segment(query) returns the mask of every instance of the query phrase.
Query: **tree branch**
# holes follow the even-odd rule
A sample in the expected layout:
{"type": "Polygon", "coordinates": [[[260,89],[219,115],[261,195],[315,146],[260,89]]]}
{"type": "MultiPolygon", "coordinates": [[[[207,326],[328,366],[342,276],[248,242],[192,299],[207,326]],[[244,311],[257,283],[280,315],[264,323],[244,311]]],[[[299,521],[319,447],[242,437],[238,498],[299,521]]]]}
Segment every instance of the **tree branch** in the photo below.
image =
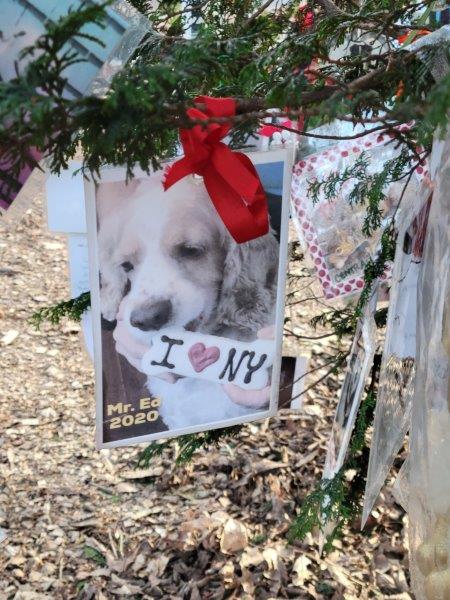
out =
{"type": "Polygon", "coordinates": [[[342,16],[346,15],[346,13],[340,9],[330,0],[316,0],[317,4],[323,9],[328,16],[342,16]]]}
{"type": "Polygon", "coordinates": [[[243,24],[243,29],[253,22],[274,2],[274,0],[268,0],[262,5],[251,15],[249,17],[243,24]]]}
{"type": "MultiPolygon", "coordinates": [[[[300,107],[303,108],[311,104],[328,100],[338,93],[345,94],[353,94],[360,91],[364,91],[374,89],[379,82],[383,81],[388,73],[394,70],[394,66],[398,66],[399,71],[415,58],[414,54],[405,55],[403,53],[392,59],[388,65],[374,69],[343,86],[331,85],[305,92],[301,96],[300,107]]],[[[237,99],[237,115],[246,115],[270,108],[263,98],[253,98],[251,99],[237,99]]],[[[205,110],[206,106],[198,102],[195,106],[200,110],[205,110]]],[[[295,114],[295,108],[285,113],[295,114]]]]}
{"type": "Polygon", "coordinates": [[[357,139],[378,131],[388,129],[388,125],[381,125],[368,130],[365,130],[356,134],[351,135],[347,136],[336,136],[328,134],[325,135],[317,134],[303,130],[302,131],[289,127],[279,124],[274,124],[274,127],[296,134],[300,136],[309,137],[317,139],[336,140],[348,140],[357,139]]]}

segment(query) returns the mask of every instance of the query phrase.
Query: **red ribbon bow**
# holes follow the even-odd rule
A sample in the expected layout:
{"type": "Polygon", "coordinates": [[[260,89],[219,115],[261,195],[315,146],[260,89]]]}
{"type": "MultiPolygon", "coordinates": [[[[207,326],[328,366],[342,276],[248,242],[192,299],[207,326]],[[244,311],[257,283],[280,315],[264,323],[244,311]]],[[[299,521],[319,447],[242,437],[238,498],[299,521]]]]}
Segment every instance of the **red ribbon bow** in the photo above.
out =
{"type": "MultiPolygon", "coordinates": [[[[165,190],[186,176],[194,173],[203,177],[206,188],[217,211],[228,230],[237,243],[242,243],[266,234],[269,230],[267,199],[256,170],[248,157],[242,153],[233,151],[220,140],[226,136],[231,128],[230,124],[210,123],[205,126],[196,125],[191,129],[180,129],[180,137],[185,156],[170,166],[163,185],[165,190]]],[[[236,114],[236,104],[233,98],[215,98],[200,96],[194,100],[206,106],[204,111],[194,108],[188,109],[187,114],[191,119],[206,120],[212,117],[230,117],[236,114]]]]}

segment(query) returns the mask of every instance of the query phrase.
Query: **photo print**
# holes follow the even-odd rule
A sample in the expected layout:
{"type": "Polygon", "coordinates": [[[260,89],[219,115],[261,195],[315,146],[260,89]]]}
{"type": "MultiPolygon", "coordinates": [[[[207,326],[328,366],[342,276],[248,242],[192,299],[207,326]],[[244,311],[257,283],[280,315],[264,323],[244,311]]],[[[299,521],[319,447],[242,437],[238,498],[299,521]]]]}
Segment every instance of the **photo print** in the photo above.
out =
{"type": "Polygon", "coordinates": [[[374,317],[378,296],[378,284],[372,292],[371,299],[367,304],[357,326],[352,346],[348,357],[344,380],[339,399],[328,445],[323,477],[325,479],[332,479],[344,464],[360,404],[363,396],[365,384],[369,374],[376,348],[377,338],[377,332],[374,317]]]}
{"type": "MultiPolygon", "coordinates": [[[[372,291],[371,297],[364,309],[363,314],[358,321],[351,349],[347,361],[345,375],[327,447],[327,451],[322,479],[327,480],[333,479],[343,466],[346,459],[352,435],[363,396],[366,382],[372,366],[377,344],[377,330],[374,317],[378,299],[380,286],[377,282],[372,291]]],[[[321,529],[319,535],[319,551],[322,552],[326,541],[333,532],[337,523],[333,520],[328,520],[321,529]]],[[[324,497],[323,510],[330,501],[329,497],[324,497]]]]}
{"type": "Polygon", "coordinates": [[[400,449],[410,424],[411,408],[415,391],[417,306],[419,277],[422,266],[423,251],[432,199],[429,184],[424,183],[414,202],[401,213],[399,217],[397,242],[390,294],[391,298],[390,302],[379,382],[371,448],[370,452],[363,512],[363,523],[368,518],[396,456],[400,449]]]}
{"type": "Polygon", "coordinates": [[[277,412],[287,256],[287,233],[292,149],[248,153],[258,172],[268,200],[271,227],[268,234],[242,244],[235,242],[219,217],[200,177],[189,176],[163,191],[164,169],[148,174],[136,171],[134,179],[126,183],[125,168],[104,168],[97,184],[86,182],[86,192],[96,379],[97,419],[97,443],[99,447],[126,445],[265,418],[277,412]]]}

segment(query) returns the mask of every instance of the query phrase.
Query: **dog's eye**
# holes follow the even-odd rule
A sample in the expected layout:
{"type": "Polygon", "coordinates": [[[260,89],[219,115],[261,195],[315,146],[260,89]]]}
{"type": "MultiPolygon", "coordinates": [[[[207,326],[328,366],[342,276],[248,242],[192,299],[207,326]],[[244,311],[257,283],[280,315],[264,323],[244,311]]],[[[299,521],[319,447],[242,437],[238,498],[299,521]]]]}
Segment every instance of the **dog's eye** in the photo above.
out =
{"type": "Polygon", "coordinates": [[[121,263],[121,267],[123,268],[125,272],[129,272],[134,269],[134,265],[130,262],[128,261],[124,261],[126,262],[121,263]]]}
{"type": "Polygon", "coordinates": [[[205,252],[205,248],[203,246],[199,246],[190,244],[181,244],[176,247],[176,254],[178,258],[194,259],[203,256],[205,252]]]}

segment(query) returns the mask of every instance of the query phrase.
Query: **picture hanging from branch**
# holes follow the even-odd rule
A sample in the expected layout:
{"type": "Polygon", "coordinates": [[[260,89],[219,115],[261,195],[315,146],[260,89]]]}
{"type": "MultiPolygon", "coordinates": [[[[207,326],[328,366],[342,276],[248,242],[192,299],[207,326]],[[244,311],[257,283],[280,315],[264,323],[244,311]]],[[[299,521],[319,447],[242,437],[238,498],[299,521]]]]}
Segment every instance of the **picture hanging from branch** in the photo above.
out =
{"type": "Polygon", "coordinates": [[[424,183],[418,195],[399,217],[396,253],[390,292],[390,302],[382,364],[381,367],[372,441],[369,462],[362,520],[364,524],[369,516],[394,460],[403,442],[410,423],[410,414],[415,385],[416,359],[417,290],[422,261],[423,249],[432,197],[431,186],[424,183]]]}
{"type": "Polygon", "coordinates": [[[97,395],[97,441],[99,447],[123,445],[216,428],[267,417],[277,412],[284,306],[288,213],[291,168],[290,149],[248,154],[258,172],[268,201],[271,228],[267,234],[241,244],[234,240],[216,211],[200,177],[187,176],[164,192],[163,185],[165,174],[162,170],[149,174],[139,173],[127,184],[125,169],[104,169],[97,185],[89,181],[86,188],[97,395]]]}
{"type": "Polygon", "coordinates": [[[376,348],[377,338],[376,327],[374,319],[378,295],[378,285],[374,288],[370,301],[366,306],[363,314],[358,323],[347,363],[346,372],[329,439],[323,477],[325,479],[330,479],[337,473],[344,463],[347,453],[358,411],[364,391],[364,387],[369,374],[376,348]]]}

